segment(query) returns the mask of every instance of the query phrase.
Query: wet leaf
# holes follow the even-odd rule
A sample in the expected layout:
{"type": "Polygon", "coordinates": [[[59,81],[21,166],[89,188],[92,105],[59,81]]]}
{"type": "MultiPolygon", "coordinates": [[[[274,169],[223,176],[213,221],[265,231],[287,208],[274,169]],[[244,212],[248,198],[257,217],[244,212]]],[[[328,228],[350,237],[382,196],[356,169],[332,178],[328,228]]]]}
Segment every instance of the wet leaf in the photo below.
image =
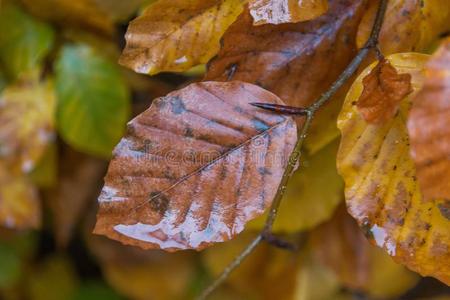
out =
{"type": "Polygon", "coordinates": [[[376,299],[391,299],[396,298],[404,293],[415,285],[419,281],[419,276],[400,265],[395,263],[388,254],[370,244],[359,229],[357,224],[345,210],[345,206],[342,205],[336,212],[332,219],[320,226],[311,233],[310,246],[317,259],[333,271],[339,282],[349,289],[365,293],[376,299]]]}
{"type": "Polygon", "coordinates": [[[9,76],[13,79],[17,78],[21,73],[29,71],[36,68],[42,61],[51,49],[53,44],[54,34],[50,26],[35,19],[15,6],[7,4],[1,6],[0,13],[0,28],[4,28],[0,37],[0,61],[5,72],[9,76]]]}
{"type": "MultiPolygon", "coordinates": [[[[92,31],[100,34],[109,35],[113,35],[115,29],[110,15],[97,6],[96,0],[78,0],[74,1],[62,0],[20,0],[28,10],[35,15],[46,20],[54,22],[63,27],[71,27],[83,29],[87,31],[92,31]]],[[[127,2],[132,0],[127,0],[127,2]]]]}
{"type": "Polygon", "coordinates": [[[129,115],[129,94],[119,69],[95,50],[85,45],[68,45],[63,48],[56,64],[56,90],[59,102],[57,113],[58,129],[62,137],[69,145],[78,150],[105,157],[109,157],[111,151],[123,133],[126,121],[129,115]]]}
{"type": "Polygon", "coordinates": [[[407,116],[411,105],[411,99],[423,83],[423,67],[429,56],[415,53],[391,55],[387,58],[399,73],[411,73],[413,93],[401,102],[399,112],[393,119],[381,124],[369,124],[362,118],[354,104],[361,94],[363,88],[362,80],[374,66],[369,67],[356,80],[348,94],[339,118],[338,126],[342,134],[341,145],[338,154],[338,170],[343,177],[346,185],[346,199],[349,212],[378,246],[384,248],[396,261],[425,276],[433,276],[449,284],[450,265],[439,263],[450,259],[450,221],[442,212],[441,207],[445,207],[445,201],[441,199],[430,201],[423,200],[417,183],[414,164],[409,155],[410,150],[406,125],[407,116]]]}
{"type": "MultiPolygon", "coordinates": [[[[413,100],[413,105],[408,122],[408,129],[411,141],[411,155],[416,165],[418,179],[422,192],[426,198],[443,198],[450,199],[450,110],[450,39],[447,39],[433,56],[425,69],[425,81],[422,89],[413,100]]],[[[446,218],[450,220],[450,202],[448,199],[440,208],[446,218]]]]}
{"type": "Polygon", "coordinates": [[[41,209],[37,192],[25,176],[19,173],[11,173],[9,169],[4,164],[0,163],[0,226],[16,229],[20,229],[39,228],[41,221],[41,209]]]}
{"type": "MultiPolygon", "coordinates": [[[[339,144],[338,140],[337,140],[312,156],[304,156],[302,167],[293,174],[290,180],[282,202],[280,206],[278,215],[273,228],[275,232],[285,232],[292,233],[313,228],[330,217],[335,209],[342,200],[343,182],[336,169],[336,155],[339,144]]],[[[248,224],[250,228],[261,229],[263,228],[266,216],[265,215],[248,224]]]]}
{"type": "Polygon", "coordinates": [[[411,81],[411,75],[407,73],[403,74],[399,74],[389,61],[383,58],[378,63],[371,71],[371,72],[364,77],[362,81],[364,88],[356,104],[358,110],[362,115],[366,122],[371,123],[379,123],[389,121],[398,111],[400,103],[406,96],[412,92],[411,81]]]}
{"type": "Polygon", "coordinates": [[[221,83],[217,82],[204,82],[194,84],[155,100],[150,108],[129,123],[127,134],[115,148],[99,201],[100,206],[95,232],[123,242],[145,248],[160,248],[168,250],[191,249],[202,249],[214,243],[229,240],[242,231],[248,221],[263,213],[272,201],[297,138],[295,123],[291,118],[277,115],[249,106],[249,102],[283,103],[278,97],[254,85],[238,82],[221,83]]]}
{"type": "Polygon", "coordinates": [[[32,170],[45,151],[47,146],[54,138],[54,115],[56,102],[53,90],[53,84],[51,80],[39,82],[37,73],[33,73],[12,85],[7,87],[0,95],[0,160],[15,168],[16,167],[24,172],[28,172],[32,170]]]}
{"type": "Polygon", "coordinates": [[[345,68],[355,54],[356,45],[354,44],[356,32],[364,7],[364,1],[356,0],[330,0],[328,13],[312,21],[290,24],[253,26],[253,20],[248,10],[243,13],[232,26],[228,29],[223,38],[223,45],[217,57],[210,62],[206,79],[225,81],[229,79],[239,80],[256,84],[276,94],[287,104],[301,107],[309,104],[325,91],[345,68]]]}
{"type": "Polygon", "coordinates": [[[254,21],[254,25],[271,24],[294,23],[313,19],[325,13],[328,8],[328,0],[272,0],[250,0],[249,4],[250,12],[254,21]]]}
{"type": "Polygon", "coordinates": [[[219,51],[219,41],[225,31],[242,10],[245,0],[160,0],[147,7],[143,14],[131,22],[126,35],[127,45],[119,61],[122,65],[126,66],[140,73],[154,74],[165,71],[178,72],[185,71],[198,64],[205,64],[219,51]]]}
{"type": "MultiPolygon", "coordinates": [[[[432,41],[439,37],[439,35],[450,30],[450,7],[447,0],[389,0],[384,22],[380,33],[379,44],[382,51],[385,55],[401,52],[416,51],[421,52],[427,49],[432,41]]],[[[378,5],[379,0],[371,0],[369,8],[365,14],[358,31],[357,41],[359,47],[362,47],[370,33],[378,5]]]]}

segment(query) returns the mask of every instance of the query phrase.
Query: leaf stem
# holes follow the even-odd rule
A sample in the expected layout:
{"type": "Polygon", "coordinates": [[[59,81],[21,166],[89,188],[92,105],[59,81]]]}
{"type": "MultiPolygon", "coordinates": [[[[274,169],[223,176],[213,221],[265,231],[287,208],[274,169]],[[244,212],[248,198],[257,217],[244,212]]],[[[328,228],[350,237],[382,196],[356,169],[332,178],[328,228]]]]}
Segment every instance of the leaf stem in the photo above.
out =
{"type": "MultiPolygon", "coordinates": [[[[247,256],[251,254],[256,247],[264,240],[264,237],[271,233],[272,227],[278,213],[278,209],[290,178],[292,174],[295,170],[300,157],[303,144],[306,138],[314,116],[318,109],[323,106],[356,71],[371,49],[377,49],[378,45],[378,40],[387,6],[389,0],[380,0],[374,23],[369,38],[353,59],[328,90],[319,97],[312,105],[307,108],[299,108],[287,107],[288,114],[296,109],[302,112],[300,115],[305,115],[306,119],[299,133],[298,140],[290,157],[271,207],[263,229],[258,235],[225,269],[218,278],[211,283],[202,293],[197,299],[202,300],[206,299],[219,285],[225,281],[233,270],[238,267],[247,256]]],[[[254,105],[265,109],[277,111],[282,113],[283,106],[272,107],[268,106],[264,107],[258,104],[254,105]]]]}

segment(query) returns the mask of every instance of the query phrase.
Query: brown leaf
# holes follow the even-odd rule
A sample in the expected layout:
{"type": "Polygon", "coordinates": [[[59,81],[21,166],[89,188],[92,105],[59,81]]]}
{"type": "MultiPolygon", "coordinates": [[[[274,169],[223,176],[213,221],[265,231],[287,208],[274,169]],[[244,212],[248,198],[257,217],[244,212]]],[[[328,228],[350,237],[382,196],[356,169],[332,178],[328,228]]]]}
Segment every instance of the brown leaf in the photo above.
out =
{"type": "Polygon", "coordinates": [[[206,76],[207,80],[240,80],[256,84],[276,94],[288,104],[295,106],[304,106],[309,104],[317,98],[339,75],[345,68],[354,55],[356,50],[355,40],[356,30],[365,6],[365,0],[331,0],[328,13],[312,21],[290,24],[253,26],[251,16],[248,10],[244,12],[232,26],[228,29],[223,38],[223,45],[217,57],[211,61],[206,76]]]}
{"type": "Polygon", "coordinates": [[[168,250],[191,249],[202,249],[213,243],[229,240],[242,231],[246,223],[262,213],[271,203],[296,140],[296,127],[293,119],[253,108],[248,102],[283,103],[278,97],[254,85],[238,82],[219,83],[214,81],[193,84],[155,100],[149,109],[129,123],[127,134],[115,148],[99,201],[100,206],[95,232],[123,242],[145,248],[160,248],[168,250]]]}
{"type": "Polygon", "coordinates": [[[389,61],[383,58],[369,74],[362,80],[364,88],[363,91],[356,104],[359,111],[368,123],[379,123],[387,121],[393,117],[397,113],[400,103],[406,96],[412,92],[411,81],[411,75],[407,73],[403,74],[399,74],[389,61]]]}
{"type": "Polygon", "coordinates": [[[311,247],[317,258],[325,265],[332,269],[344,286],[353,290],[362,291],[377,299],[393,298],[402,294],[417,283],[419,277],[402,266],[394,263],[388,254],[370,244],[362,233],[356,222],[346,211],[345,205],[342,205],[336,212],[332,219],[320,226],[311,233],[310,238],[311,247]]]}
{"type": "Polygon", "coordinates": [[[328,8],[328,0],[255,0],[251,0],[249,3],[250,12],[254,20],[254,25],[271,24],[294,23],[313,19],[325,13],[328,8]]]}
{"type": "MultiPolygon", "coordinates": [[[[416,165],[417,175],[422,192],[426,198],[443,198],[450,199],[450,87],[450,40],[448,37],[426,66],[425,71],[425,79],[424,86],[414,99],[408,122],[408,130],[411,141],[411,155],[416,165]]],[[[449,204],[446,209],[442,210],[447,219],[450,219],[449,208],[449,204]]]]}

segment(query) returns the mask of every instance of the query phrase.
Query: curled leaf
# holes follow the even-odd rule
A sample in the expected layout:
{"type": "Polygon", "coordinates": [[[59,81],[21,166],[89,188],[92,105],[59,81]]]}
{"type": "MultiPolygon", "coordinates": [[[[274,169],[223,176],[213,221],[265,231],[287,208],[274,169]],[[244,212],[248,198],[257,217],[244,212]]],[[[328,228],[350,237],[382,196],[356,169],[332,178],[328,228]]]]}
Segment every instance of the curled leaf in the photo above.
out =
{"type": "Polygon", "coordinates": [[[399,74],[389,61],[383,58],[362,81],[364,87],[363,91],[356,104],[359,111],[367,122],[372,123],[379,123],[387,121],[393,117],[397,113],[400,102],[409,94],[412,92],[411,81],[411,74],[399,74]]]}
{"type": "MultiPolygon", "coordinates": [[[[415,51],[421,52],[427,49],[432,41],[437,39],[441,34],[450,30],[450,7],[447,0],[389,0],[379,39],[379,46],[385,55],[401,52],[415,51]]],[[[370,34],[377,9],[379,0],[371,0],[370,5],[363,18],[359,27],[357,39],[358,47],[362,47],[366,41],[370,34]]]]}
{"type": "Polygon", "coordinates": [[[49,80],[43,82],[39,82],[37,72],[6,88],[0,95],[0,160],[4,161],[12,168],[18,168],[25,172],[30,172],[44,153],[48,144],[54,137],[54,117],[56,102],[53,90],[53,83],[49,80]]]}
{"type": "Polygon", "coordinates": [[[143,14],[130,23],[126,36],[127,44],[120,59],[119,63],[141,73],[154,74],[165,71],[178,72],[185,71],[196,65],[206,63],[219,51],[219,41],[225,31],[241,12],[245,1],[241,0],[160,0],[147,7],[143,14]]]}
{"type": "Polygon", "coordinates": [[[254,21],[254,25],[271,24],[294,23],[304,21],[311,20],[325,13],[328,8],[328,0],[254,0],[249,1],[250,14],[252,15],[254,21]]]}
{"type": "MultiPolygon", "coordinates": [[[[362,79],[374,68],[373,64],[363,72],[354,83],[348,94],[339,118],[338,126],[342,134],[342,138],[337,161],[339,171],[345,182],[345,195],[349,212],[358,222],[372,242],[386,250],[396,261],[425,276],[433,276],[446,283],[450,283],[450,265],[440,263],[450,261],[450,220],[442,213],[447,201],[443,199],[424,201],[416,179],[415,165],[409,155],[409,143],[406,122],[414,92],[401,102],[398,114],[386,122],[379,124],[369,124],[362,118],[354,104],[361,94],[363,88],[362,79]]],[[[417,92],[423,82],[423,67],[429,56],[417,53],[394,54],[387,58],[399,73],[410,73],[413,90],[417,92]]]]}
{"type": "MultiPolygon", "coordinates": [[[[425,69],[425,79],[424,86],[414,99],[412,108],[408,122],[408,129],[411,142],[411,155],[416,165],[418,178],[421,190],[426,198],[443,198],[450,199],[450,81],[450,39],[447,39],[430,60],[425,69]]],[[[442,206],[442,210],[446,212],[447,218],[450,218],[450,202],[447,200],[447,204],[442,206]]]]}
{"type": "Polygon", "coordinates": [[[193,84],[155,100],[150,108],[129,123],[127,134],[115,148],[99,201],[100,206],[95,232],[126,243],[146,248],[160,248],[168,250],[191,249],[202,249],[213,243],[229,240],[242,231],[248,221],[263,213],[272,201],[297,138],[295,122],[290,118],[277,115],[252,107],[249,102],[283,103],[278,97],[254,85],[239,82],[219,83],[214,81],[193,84]]]}
{"type": "Polygon", "coordinates": [[[241,14],[235,23],[228,29],[223,38],[222,47],[217,57],[210,62],[205,79],[225,81],[230,79],[239,80],[256,84],[278,95],[286,104],[294,106],[306,106],[323,93],[345,68],[356,52],[355,38],[357,27],[362,16],[365,1],[359,0],[331,0],[328,12],[315,20],[293,24],[253,26],[251,16],[248,10],[241,14]]]}

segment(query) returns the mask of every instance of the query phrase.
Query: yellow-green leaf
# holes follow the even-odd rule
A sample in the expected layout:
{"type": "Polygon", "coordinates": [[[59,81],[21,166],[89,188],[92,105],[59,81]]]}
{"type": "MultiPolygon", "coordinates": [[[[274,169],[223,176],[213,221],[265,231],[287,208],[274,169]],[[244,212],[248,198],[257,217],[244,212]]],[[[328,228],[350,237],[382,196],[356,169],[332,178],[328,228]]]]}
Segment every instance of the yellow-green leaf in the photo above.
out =
{"type": "Polygon", "coordinates": [[[450,220],[445,212],[449,204],[443,199],[427,201],[422,197],[416,178],[416,170],[411,157],[406,122],[411,105],[411,98],[422,85],[424,64],[429,59],[427,55],[415,53],[394,54],[387,58],[399,73],[409,73],[412,77],[412,85],[414,92],[402,101],[398,113],[391,119],[381,124],[368,124],[357,110],[356,103],[363,90],[362,80],[374,66],[373,64],[360,74],[349,91],[339,118],[338,126],[342,134],[342,140],[338,155],[338,170],[343,177],[346,185],[345,193],[348,210],[375,244],[385,249],[396,261],[425,276],[433,276],[446,283],[450,284],[450,264],[441,263],[450,261],[450,220]]]}
{"type": "Polygon", "coordinates": [[[131,22],[126,35],[127,45],[119,61],[123,65],[128,67],[140,73],[154,74],[167,71],[174,72],[180,72],[188,70],[195,65],[207,63],[219,50],[219,41],[225,31],[242,11],[245,0],[160,0],[147,7],[143,14],[131,22]]]}

